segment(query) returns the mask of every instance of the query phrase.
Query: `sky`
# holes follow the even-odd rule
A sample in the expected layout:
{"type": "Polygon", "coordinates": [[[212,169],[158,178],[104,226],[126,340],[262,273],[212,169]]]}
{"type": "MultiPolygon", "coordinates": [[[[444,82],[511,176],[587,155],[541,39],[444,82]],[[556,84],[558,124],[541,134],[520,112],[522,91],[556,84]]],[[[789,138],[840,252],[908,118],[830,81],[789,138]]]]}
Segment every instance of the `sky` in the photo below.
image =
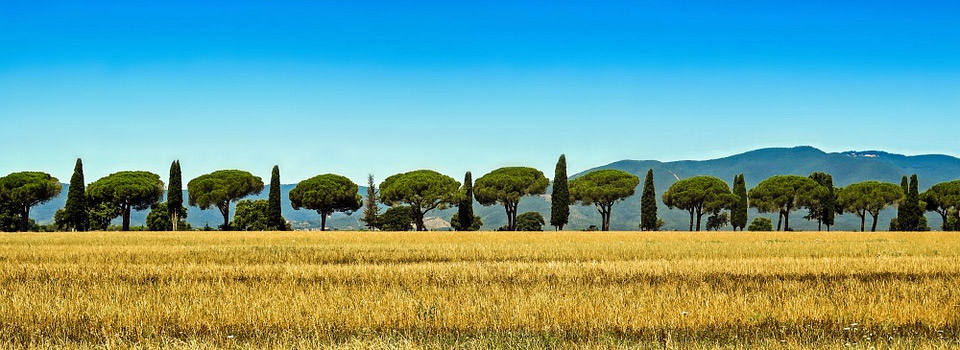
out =
{"type": "Polygon", "coordinates": [[[267,180],[273,165],[280,165],[284,184],[326,173],[342,174],[362,185],[370,172],[379,180],[394,173],[429,168],[460,179],[468,169],[476,177],[501,166],[533,166],[552,177],[558,155],[565,153],[570,174],[623,159],[709,159],[764,147],[810,145],[829,151],[876,149],[905,154],[941,153],[960,157],[960,3],[953,1],[777,1],[761,0],[705,1],[242,1],[0,1],[0,173],[39,169],[68,182],[76,158],[83,157],[87,182],[120,170],[149,170],[166,177],[171,160],[181,160],[185,180],[218,169],[245,169],[267,180]]]}

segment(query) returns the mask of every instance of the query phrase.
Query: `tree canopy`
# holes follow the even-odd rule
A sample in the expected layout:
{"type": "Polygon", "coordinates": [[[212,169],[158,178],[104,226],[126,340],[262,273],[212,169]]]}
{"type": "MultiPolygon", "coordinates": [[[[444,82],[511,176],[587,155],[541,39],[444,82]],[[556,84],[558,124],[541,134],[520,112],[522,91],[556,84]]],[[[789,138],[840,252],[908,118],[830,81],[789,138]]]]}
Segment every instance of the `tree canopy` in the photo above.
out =
{"type": "Polygon", "coordinates": [[[62,221],[58,224],[63,230],[86,231],[89,223],[89,217],[86,199],[86,186],[84,177],[82,160],[78,158],[76,162],[74,172],[71,178],[66,201],[61,219],[62,221]]]}
{"type": "Polygon", "coordinates": [[[248,200],[242,200],[237,203],[233,220],[231,224],[231,228],[238,231],[257,231],[278,230],[271,225],[270,218],[270,204],[269,200],[248,200]]]}
{"type": "Polygon", "coordinates": [[[471,230],[474,226],[473,221],[476,216],[473,213],[473,184],[471,172],[467,171],[465,175],[461,190],[462,191],[460,203],[458,203],[458,211],[455,215],[459,221],[457,226],[451,226],[456,230],[471,230]]]}
{"type": "Polygon", "coordinates": [[[602,222],[601,231],[609,231],[612,205],[617,202],[633,195],[639,182],[639,177],[620,170],[606,169],[593,171],[571,180],[569,184],[570,198],[584,205],[593,204],[601,215],[602,222]]]}
{"type": "MultiPolygon", "coordinates": [[[[164,186],[158,174],[142,171],[122,171],[104,177],[87,186],[88,198],[95,203],[110,204],[118,210],[112,212],[122,217],[123,222],[122,229],[127,232],[130,227],[130,210],[144,210],[159,202],[163,198],[164,186]]],[[[97,209],[101,212],[105,211],[97,209]]]]}
{"type": "Polygon", "coordinates": [[[567,175],[567,168],[565,155],[561,154],[556,165],[552,191],[550,200],[551,204],[550,224],[558,230],[562,230],[569,220],[570,200],[567,175]]]}
{"type": "Polygon", "coordinates": [[[653,169],[649,169],[645,177],[641,198],[641,208],[640,229],[644,231],[655,231],[659,229],[660,225],[660,219],[658,218],[657,211],[658,211],[656,194],[654,184],[654,174],[653,169]]]}
{"type": "Polygon", "coordinates": [[[235,202],[248,196],[261,193],[264,188],[264,184],[261,178],[253,175],[247,171],[237,170],[221,170],[200,176],[188,182],[188,196],[189,204],[205,210],[214,206],[218,208],[222,215],[224,222],[222,226],[222,230],[230,230],[230,202],[235,202]]]}
{"type": "Polygon", "coordinates": [[[516,219],[516,224],[515,231],[542,231],[542,227],[545,223],[545,219],[540,213],[536,212],[525,212],[525,213],[518,215],[516,219]]]}
{"type": "Polygon", "coordinates": [[[695,222],[696,231],[700,231],[703,214],[715,212],[728,207],[734,199],[729,187],[723,180],[710,176],[696,176],[675,182],[662,196],[663,202],[671,209],[676,208],[688,211],[690,218],[689,230],[693,232],[695,222]]]}
{"type": "Polygon", "coordinates": [[[476,180],[474,187],[474,196],[481,205],[487,206],[499,203],[504,206],[508,221],[507,230],[516,230],[517,207],[522,197],[529,195],[540,195],[545,193],[550,181],[537,169],[526,167],[505,167],[492,171],[476,180]]]}
{"type": "Polygon", "coordinates": [[[868,214],[872,216],[873,220],[871,231],[876,231],[878,217],[881,210],[888,206],[897,202],[903,195],[903,191],[900,186],[890,183],[885,183],[874,181],[866,181],[845,186],[840,192],[837,200],[845,212],[855,213],[861,220],[861,231],[865,231],[865,218],[868,214]]]}
{"type": "Polygon", "coordinates": [[[926,211],[932,211],[938,213],[942,219],[941,229],[945,231],[950,230],[957,230],[958,228],[954,227],[950,227],[951,217],[956,220],[957,209],[960,208],[960,180],[939,183],[926,190],[921,196],[922,201],[924,202],[926,211]]]}
{"type": "Polygon", "coordinates": [[[269,230],[285,231],[287,227],[287,223],[282,214],[281,192],[280,171],[279,166],[275,165],[272,170],[270,186],[268,197],[268,201],[269,205],[267,213],[267,226],[269,230]]]}
{"type": "Polygon", "coordinates": [[[818,186],[817,182],[807,177],[792,175],[777,175],[762,181],[754,188],[750,190],[748,195],[751,207],[757,208],[759,212],[764,213],[774,212],[779,213],[777,230],[781,230],[781,219],[785,231],[790,230],[789,223],[789,216],[791,212],[810,203],[818,186]]]}
{"type": "Polygon", "coordinates": [[[182,210],[183,206],[182,175],[179,160],[177,160],[171,163],[167,193],[167,213],[169,214],[170,230],[175,231],[179,230],[179,226],[182,219],[186,218],[187,214],[186,210],[182,210]]]}
{"type": "Polygon", "coordinates": [[[444,209],[459,202],[461,194],[460,189],[460,183],[450,177],[431,170],[417,170],[411,172],[396,174],[385,179],[380,185],[380,199],[382,203],[391,206],[406,204],[410,206],[414,222],[418,231],[427,231],[423,221],[424,215],[432,209],[444,209]]]}
{"type": "Polygon", "coordinates": [[[741,232],[746,227],[748,219],[748,199],[744,175],[740,174],[734,177],[733,193],[735,197],[735,199],[730,209],[730,215],[729,222],[733,227],[735,232],[738,228],[741,232]]]}
{"type": "Polygon", "coordinates": [[[390,207],[381,214],[378,221],[381,230],[386,231],[409,231],[413,225],[414,217],[413,210],[410,206],[398,205],[399,206],[390,207]]]}
{"type": "Polygon", "coordinates": [[[301,181],[295,188],[290,191],[289,196],[293,208],[298,210],[303,208],[317,211],[321,216],[321,231],[326,229],[325,223],[328,216],[335,212],[343,212],[352,213],[361,207],[362,198],[358,193],[358,185],[347,178],[336,174],[323,174],[301,181]]]}
{"type": "Polygon", "coordinates": [[[55,197],[61,192],[62,186],[57,178],[43,172],[16,172],[0,178],[0,189],[1,200],[5,201],[18,210],[20,218],[20,231],[26,231],[30,230],[29,209],[35,205],[46,202],[55,197]]]}
{"type": "Polygon", "coordinates": [[[811,220],[816,220],[818,223],[818,231],[822,230],[822,226],[826,225],[828,232],[834,223],[835,215],[838,210],[836,190],[833,185],[832,175],[821,172],[815,172],[808,176],[818,184],[811,194],[810,199],[806,206],[810,213],[803,218],[811,220]]]}

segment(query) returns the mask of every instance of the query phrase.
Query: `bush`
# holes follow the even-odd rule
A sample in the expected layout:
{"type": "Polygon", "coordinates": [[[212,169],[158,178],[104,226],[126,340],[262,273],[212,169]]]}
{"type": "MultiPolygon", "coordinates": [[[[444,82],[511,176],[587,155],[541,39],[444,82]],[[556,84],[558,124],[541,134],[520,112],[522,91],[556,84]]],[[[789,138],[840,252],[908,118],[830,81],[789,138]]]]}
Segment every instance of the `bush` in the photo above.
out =
{"type": "Polygon", "coordinates": [[[467,228],[461,228],[459,221],[459,213],[454,213],[450,221],[451,226],[454,230],[461,231],[479,231],[483,224],[481,218],[475,215],[473,217],[473,221],[471,227],[467,228]]]}
{"type": "Polygon", "coordinates": [[[395,206],[387,209],[384,213],[379,216],[378,221],[381,230],[386,231],[409,231],[413,223],[413,210],[408,206],[395,206]]]}
{"type": "Polygon", "coordinates": [[[754,219],[748,227],[748,231],[773,231],[772,223],[770,219],[765,217],[759,217],[754,219]]]}
{"type": "Polygon", "coordinates": [[[536,212],[527,212],[517,216],[515,225],[517,231],[542,231],[542,227],[545,223],[545,219],[540,213],[536,212]]]}

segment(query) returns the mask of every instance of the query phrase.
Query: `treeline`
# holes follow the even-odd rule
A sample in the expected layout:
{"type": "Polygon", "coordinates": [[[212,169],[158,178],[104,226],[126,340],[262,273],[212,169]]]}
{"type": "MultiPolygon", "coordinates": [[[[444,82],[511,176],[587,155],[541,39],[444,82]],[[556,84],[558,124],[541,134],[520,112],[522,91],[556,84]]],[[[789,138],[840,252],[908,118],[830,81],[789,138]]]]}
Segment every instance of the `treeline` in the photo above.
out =
{"type": "MultiPolygon", "coordinates": [[[[518,231],[540,231],[546,223],[561,231],[569,221],[570,205],[594,205],[602,220],[590,229],[608,230],[614,204],[634,195],[641,179],[624,171],[608,169],[592,171],[568,181],[565,156],[561,155],[554,173],[549,221],[537,212],[518,213],[519,202],[526,196],[545,195],[550,182],[540,170],[527,167],[508,167],[497,169],[474,180],[470,171],[465,174],[463,183],[432,170],[419,170],[392,175],[378,185],[370,174],[366,197],[358,195],[358,185],[347,178],[336,174],[323,174],[301,181],[288,194],[293,209],[315,210],[321,216],[321,230],[326,230],[326,218],[336,212],[349,214],[362,209],[362,220],[368,229],[392,231],[427,230],[424,219],[433,209],[459,208],[451,220],[451,226],[457,231],[475,231],[481,228],[482,220],[472,212],[474,200],[485,206],[498,205],[503,207],[508,223],[499,230],[518,231]],[[389,207],[380,213],[380,203],[389,207]]],[[[951,232],[960,229],[960,180],[940,183],[920,194],[917,175],[903,177],[901,184],[866,181],[836,188],[829,173],[815,172],[808,176],[780,175],[765,179],[748,191],[743,174],[734,177],[732,190],[724,180],[710,176],[697,176],[676,181],[659,198],[669,208],[689,212],[689,231],[718,230],[732,225],[733,230],[768,231],[790,231],[791,213],[805,210],[804,219],[817,221],[819,230],[831,230],[837,215],[854,214],[859,218],[863,232],[869,216],[871,232],[877,230],[879,212],[894,205],[899,212],[888,228],[893,231],[930,231],[924,212],[937,212],[943,218],[941,229],[951,232]],[[748,207],[763,213],[777,213],[776,228],[767,217],[757,217],[748,223],[748,207]]],[[[44,172],[16,172],[0,178],[0,228],[4,231],[78,231],[107,230],[113,219],[122,218],[120,230],[130,230],[130,211],[150,209],[144,228],[153,231],[193,230],[186,220],[180,164],[175,160],[171,165],[167,184],[156,174],[143,171],[124,171],[111,174],[86,185],[82,161],[77,159],[65,206],[56,212],[54,225],[40,226],[29,219],[30,208],[60,195],[62,185],[58,179],[44,172]]],[[[242,200],[247,196],[259,194],[265,187],[261,178],[241,170],[221,170],[199,176],[187,183],[187,204],[204,210],[216,208],[224,218],[220,230],[289,230],[291,225],[281,216],[280,169],[274,166],[268,200],[242,200]],[[230,203],[236,203],[235,214],[230,216],[230,203]]],[[[645,176],[641,193],[640,230],[659,231],[665,223],[657,216],[657,198],[651,168],[645,176]]]]}

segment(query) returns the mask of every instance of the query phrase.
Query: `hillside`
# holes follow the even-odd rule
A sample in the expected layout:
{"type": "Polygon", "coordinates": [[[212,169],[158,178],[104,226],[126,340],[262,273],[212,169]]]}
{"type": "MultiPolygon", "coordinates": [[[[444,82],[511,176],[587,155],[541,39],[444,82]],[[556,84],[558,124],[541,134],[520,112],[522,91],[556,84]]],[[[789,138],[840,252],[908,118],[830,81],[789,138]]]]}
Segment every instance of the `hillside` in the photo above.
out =
{"type": "MultiPolygon", "coordinates": [[[[835,185],[842,186],[865,180],[875,180],[899,183],[901,176],[915,173],[919,175],[921,191],[939,182],[960,179],[960,159],[944,155],[929,155],[907,156],[878,151],[856,151],[828,153],[812,147],[803,146],[791,148],[766,148],[717,159],[698,161],[689,160],[666,162],[651,160],[622,160],[588,170],[583,173],[599,169],[618,169],[643,177],[648,169],[654,169],[656,190],[659,195],[678,179],[699,175],[716,176],[732,184],[733,175],[744,173],[749,188],[767,177],[782,174],[806,175],[815,171],[823,171],[833,175],[835,185]]],[[[615,205],[611,225],[612,230],[635,230],[639,225],[639,187],[638,194],[615,205]]],[[[315,211],[293,210],[285,196],[295,185],[282,185],[283,213],[286,219],[296,222],[296,226],[303,228],[319,227],[319,217],[315,211]]],[[[593,207],[576,206],[571,209],[571,230],[579,230],[599,222],[599,216],[593,207]]],[[[482,217],[485,229],[494,229],[506,223],[502,206],[485,207],[474,202],[475,213],[482,217]]],[[[67,191],[66,184],[61,196],[32,210],[30,216],[42,224],[51,222],[55,211],[63,206],[67,191]]],[[[194,227],[202,227],[206,224],[215,227],[223,222],[215,209],[205,210],[189,207],[188,220],[194,227]]],[[[682,230],[687,227],[688,217],[684,211],[669,210],[661,204],[659,214],[666,223],[664,230],[682,230]]],[[[549,195],[522,199],[519,212],[536,211],[549,218],[549,195]]],[[[352,215],[336,214],[328,220],[328,226],[344,229],[360,228],[359,212],[352,215]]],[[[853,214],[838,216],[836,230],[857,230],[860,222],[853,214]]],[[[802,219],[805,212],[797,211],[792,214],[791,224],[795,229],[816,230],[816,224],[802,219]]],[[[883,212],[878,227],[885,229],[897,210],[889,209],[883,212]]],[[[427,214],[447,220],[456,212],[454,208],[427,214]]],[[[147,212],[137,212],[132,215],[133,225],[142,225],[147,212]]],[[[927,215],[931,228],[939,228],[940,220],[938,215],[927,215]]],[[[250,197],[255,199],[266,198],[269,187],[259,195],[250,197]]],[[[359,192],[363,196],[367,189],[361,186],[359,192]]],[[[751,218],[758,213],[751,212],[751,218]]]]}

